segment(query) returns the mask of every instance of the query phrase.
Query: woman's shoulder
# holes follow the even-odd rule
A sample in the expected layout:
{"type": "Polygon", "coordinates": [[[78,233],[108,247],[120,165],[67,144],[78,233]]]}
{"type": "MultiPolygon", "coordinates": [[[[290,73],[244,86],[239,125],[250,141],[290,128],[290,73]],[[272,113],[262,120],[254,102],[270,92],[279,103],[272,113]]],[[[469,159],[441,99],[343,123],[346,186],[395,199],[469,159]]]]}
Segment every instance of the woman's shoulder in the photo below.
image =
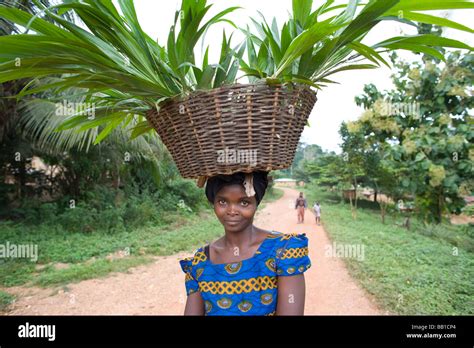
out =
{"type": "Polygon", "coordinates": [[[282,255],[296,251],[300,253],[305,253],[308,248],[308,239],[305,233],[285,233],[277,231],[273,231],[268,235],[267,239],[270,239],[268,246],[268,252],[277,256],[282,255]]]}
{"type": "Polygon", "coordinates": [[[292,244],[299,245],[297,244],[306,245],[308,244],[308,239],[305,233],[285,233],[277,231],[272,231],[268,238],[273,239],[277,242],[277,244],[292,244]]]}
{"type": "Polygon", "coordinates": [[[180,265],[184,273],[185,272],[186,273],[191,271],[193,267],[198,265],[198,264],[207,260],[207,257],[205,251],[205,246],[200,247],[194,251],[193,255],[179,260],[180,265]]]}
{"type": "Polygon", "coordinates": [[[297,234],[299,233],[288,233],[282,235],[278,240],[275,253],[276,259],[276,272],[278,276],[282,276],[295,275],[303,273],[309,268],[311,267],[311,262],[309,258],[308,239],[305,233],[297,234]]]}

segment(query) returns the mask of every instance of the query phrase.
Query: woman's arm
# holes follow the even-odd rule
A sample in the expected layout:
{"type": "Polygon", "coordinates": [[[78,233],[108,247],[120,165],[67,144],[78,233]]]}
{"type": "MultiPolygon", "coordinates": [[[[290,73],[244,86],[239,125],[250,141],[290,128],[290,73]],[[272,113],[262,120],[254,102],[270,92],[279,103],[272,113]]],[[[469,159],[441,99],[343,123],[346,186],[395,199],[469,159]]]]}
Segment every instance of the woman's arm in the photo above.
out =
{"type": "Polygon", "coordinates": [[[205,314],[204,311],[204,303],[200,292],[198,290],[197,292],[190,294],[187,298],[184,315],[191,315],[202,316],[205,314]]]}
{"type": "Polygon", "coordinates": [[[304,315],[305,293],[305,281],[304,274],[298,274],[300,275],[288,276],[278,276],[278,299],[277,304],[276,315],[304,315]]]}

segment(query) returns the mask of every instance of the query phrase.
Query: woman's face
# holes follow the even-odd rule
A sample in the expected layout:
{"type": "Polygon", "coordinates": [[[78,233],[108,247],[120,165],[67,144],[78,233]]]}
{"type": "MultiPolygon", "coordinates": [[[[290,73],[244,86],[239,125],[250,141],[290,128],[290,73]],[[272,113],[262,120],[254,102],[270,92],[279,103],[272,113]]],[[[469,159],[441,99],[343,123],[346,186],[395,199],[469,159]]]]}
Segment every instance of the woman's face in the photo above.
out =
{"type": "Polygon", "coordinates": [[[253,223],[254,215],[257,209],[257,202],[255,196],[249,197],[246,196],[244,188],[240,185],[227,185],[222,187],[216,195],[214,203],[214,211],[219,220],[223,225],[226,231],[237,232],[244,230],[249,225],[253,223]]]}

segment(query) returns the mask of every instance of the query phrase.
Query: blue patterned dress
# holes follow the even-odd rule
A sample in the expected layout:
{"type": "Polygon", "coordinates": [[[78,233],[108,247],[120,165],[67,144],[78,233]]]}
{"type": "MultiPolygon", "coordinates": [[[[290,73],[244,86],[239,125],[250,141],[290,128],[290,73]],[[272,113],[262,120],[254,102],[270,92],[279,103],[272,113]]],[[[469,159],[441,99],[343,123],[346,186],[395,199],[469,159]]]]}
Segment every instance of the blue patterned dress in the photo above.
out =
{"type": "Polygon", "coordinates": [[[261,244],[253,257],[235,263],[217,264],[211,263],[204,251],[204,247],[199,248],[192,257],[186,258],[180,261],[181,268],[185,274],[185,284],[187,295],[200,291],[204,302],[206,315],[274,315],[276,311],[278,287],[278,276],[290,276],[300,274],[306,271],[312,265],[308,256],[308,240],[305,234],[287,234],[272,231],[261,244]]]}

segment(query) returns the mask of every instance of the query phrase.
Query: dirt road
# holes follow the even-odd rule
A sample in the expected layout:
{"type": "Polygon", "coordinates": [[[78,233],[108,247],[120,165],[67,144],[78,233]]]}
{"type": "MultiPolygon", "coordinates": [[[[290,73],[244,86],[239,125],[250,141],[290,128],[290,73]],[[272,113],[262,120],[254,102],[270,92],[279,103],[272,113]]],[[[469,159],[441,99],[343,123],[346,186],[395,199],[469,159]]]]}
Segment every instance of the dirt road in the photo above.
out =
{"type": "MultiPolygon", "coordinates": [[[[129,273],[114,273],[107,277],[83,281],[58,290],[20,287],[8,288],[8,292],[16,294],[19,298],[11,307],[10,315],[176,315],[183,314],[186,296],[184,288],[184,276],[178,264],[178,259],[189,256],[189,252],[165,257],[156,257],[154,263],[130,269],[129,273]]],[[[289,233],[306,233],[310,242],[309,247],[312,266],[305,274],[306,282],[306,296],[305,315],[368,315],[383,314],[349,274],[342,260],[338,258],[325,256],[325,246],[332,244],[322,226],[316,226],[313,214],[307,209],[304,224],[297,224],[296,212],[293,205],[298,193],[295,189],[284,188],[284,196],[277,201],[270,203],[257,213],[255,224],[261,228],[289,233]]]]}

